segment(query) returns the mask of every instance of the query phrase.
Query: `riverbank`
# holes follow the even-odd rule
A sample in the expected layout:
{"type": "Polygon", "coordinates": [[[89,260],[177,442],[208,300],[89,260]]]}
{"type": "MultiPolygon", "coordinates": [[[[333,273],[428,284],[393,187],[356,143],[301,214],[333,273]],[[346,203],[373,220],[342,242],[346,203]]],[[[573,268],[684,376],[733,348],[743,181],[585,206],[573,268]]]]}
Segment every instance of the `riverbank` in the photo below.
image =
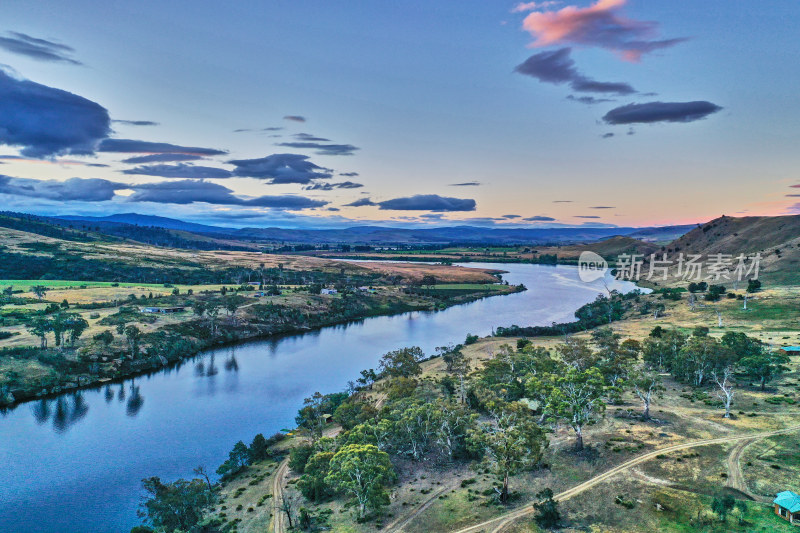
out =
{"type": "MultiPolygon", "coordinates": [[[[252,296],[246,292],[231,298],[238,298],[237,307],[222,319],[187,310],[193,303],[173,297],[158,298],[145,309],[182,309],[177,314],[145,313],[132,306],[81,312],[89,325],[86,343],[67,346],[66,339],[58,348],[44,349],[31,346],[36,340],[32,335],[27,346],[24,339],[14,339],[16,346],[0,349],[0,406],[8,407],[31,400],[51,397],[66,392],[95,387],[154,372],[193,357],[205,350],[242,342],[304,332],[372,317],[398,314],[411,311],[438,310],[488,297],[513,293],[525,288],[500,284],[480,285],[459,284],[416,288],[374,287],[344,295],[315,295],[285,291],[283,295],[252,296]],[[102,335],[114,335],[102,326],[116,326],[122,338],[108,341],[102,335]],[[137,328],[139,333],[128,330],[130,326],[137,328]]],[[[72,291],[72,299],[81,299],[80,291],[72,291]]],[[[210,299],[194,298],[196,304],[210,299]]]]}
{"type": "MultiPolygon", "coordinates": [[[[316,391],[342,391],[363,369],[376,368],[382,354],[408,346],[419,346],[427,356],[437,353],[437,347],[465,342],[466,335],[487,336],[499,325],[522,324],[547,324],[572,320],[574,311],[605,291],[604,282],[580,283],[575,268],[531,265],[470,264],[471,268],[508,270],[502,277],[511,284],[523,284],[529,289],[500,297],[483,298],[435,312],[423,311],[381,316],[303,333],[245,342],[201,352],[197,357],[149,375],[106,386],[34,401],[4,413],[0,419],[4,433],[15,437],[3,440],[3,451],[14,459],[7,462],[0,485],[0,529],[11,531],[35,530],[45,533],[72,531],[78,523],[84,530],[101,533],[127,531],[139,522],[135,515],[141,501],[141,479],[155,475],[164,480],[192,477],[192,468],[203,464],[208,471],[223,462],[236,441],[293,427],[299,405],[316,391]],[[82,491],[71,490],[79,479],[82,491]]],[[[286,291],[276,299],[287,298],[286,305],[299,305],[308,300],[308,293],[286,291]]],[[[634,288],[632,284],[608,279],[609,288],[626,292],[634,288]]],[[[151,328],[180,317],[159,314],[156,324],[141,326],[151,328]]],[[[203,300],[219,297],[218,286],[214,294],[194,294],[203,300]]],[[[342,296],[317,295],[313,298],[336,299],[342,296]]],[[[217,320],[226,320],[224,309],[217,320]]]]}

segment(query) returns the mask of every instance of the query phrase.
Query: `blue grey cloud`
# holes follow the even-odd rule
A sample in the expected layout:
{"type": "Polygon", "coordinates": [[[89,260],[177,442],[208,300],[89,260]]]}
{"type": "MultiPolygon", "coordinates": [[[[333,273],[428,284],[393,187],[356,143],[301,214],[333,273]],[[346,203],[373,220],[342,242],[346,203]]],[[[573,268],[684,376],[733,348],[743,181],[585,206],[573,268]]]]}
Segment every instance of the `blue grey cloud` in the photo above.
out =
{"type": "Polygon", "coordinates": [[[279,131],[285,129],[282,127],[265,127],[263,128],[255,128],[257,129],[249,128],[240,128],[233,130],[234,133],[245,132],[252,132],[256,131],[263,132],[270,132],[279,131]]]}
{"type": "Polygon", "coordinates": [[[164,177],[169,178],[210,179],[223,179],[232,177],[232,172],[228,170],[215,167],[203,166],[197,166],[189,164],[180,163],[173,165],[162,164],[150,165],[143,165],[121,171],[125,174],[133,174],[164,177]]]}
{"type": "Polygon", "coordinates": [[[533,216],[522,219],[525,221],[538,222],[544,222],[555,221],[556,219],[552,217],[546,216],[533,216]]]}
{"type": "Polygon", "coordinates": [[[81,96],[34,82],[13,77],[0,69],[0,144],[21,148],[21,153],[28,157],[50,157],[64,154],[93,155],[98,142],[110,135],[110,120],[108,112],[104,107],[81,96]]]}
{"type": "Polygon", "coordinates": [[[0,175],[0,194],[16,195],[62,202],[71,201],[106,201],[112,199],[116,190],[127,189],[127,185],[103,179],[70,178],[64,181],[21,178],[0,175]]]}
{"type": "Polygon", "coordinates": [[[206,203],[218,205],[233,205],[296,210],[326,206],[329,202],[291,195],[265,196],[253,198],[242,198],[234,195],[232,190],[221,185],[205,181],[187,180],[138,185],[131,187],[136,192],[127,199],[132,202],[148,202],[178,204],[206,203]]]}
{"type": "Polygon", "coordinates": [[[572,101],[589,105],[592,105],[600,103],[612,102],[616,100],[604,98],[598,98],[591,96],[581,96],[569,95],[565,98],[572,101]]]}
{"type": "Polygon", "coordinates": [[[0,47],[6,51],[38,60],[43,61],[68,63],[75,65],[81,65],[80,62],[70,57],[74,52],[74,49],[66,45],[52,41],[33,37],[23,33],[17,32],[9,32],[4,36],[0,36],[0,47]]]}
{"type": "MultiPolygon", "coordinates": [[[[109,167],[110,165],[99,163],[91,163],[82,161],[65,159],[37,160],[33,160],[29,158],[17,155],[0,155],[0,160],[8,160],[24,162],[34,161],[41,162],[48,162],[56,165],[60,164],[79,165],[90,167],[105,168],[109,167]]],[[[5,161],[0,161],[1,164],[5,161]]]]}
{"type": "Polygon", "coordinates": [[[275,144],[279,146],[297,149],[313,149],[317,155],[353,155],[359,148],[350,144],[325,144],[317,142],[284,142],[275,144]]]}
{"type": "Polygon", "coordinates": [[[471,182],[453,183],[448,185],[452,186],[461,187],[476,186],[480,186],[481,184],[480,182],[474,181],[469,181],[471,182]]]}
{"type": "Polygon", "coordinates": [[[378,203],[379,209],[384,210],[418,210],[442,212],[447,211],[474,211],[476,207],[476,202],[472,199],[461,199],[430,194],[428,195],[416,195],[409,197],[398,198],[384,201],[378,203]]]}
{"type": "Polygon", "coordinates": [[[283,117],[284,119],[290,121],[303,123],[306,122],[306,118],[304,116],[296,115],[287,115],[283,117]]]}
{"type": "Polygon", "coordinates": [[[324,138],[310,134],[306,133],[297,133],[292,136],[302,141],[321,142],[330,142],[330,139],[324,138]]]}
{"type": "Polygon", "coordinates": [[[292,195],[263,196],[251,198],[236,196],[231,189],[214,183],[200,180],[189,180],[171,181],[143,184],[129,184],[100,179],[72,178],[64,181],[21,178],[0,175],[0,194],[28,197],[60,202],[78,201],[89,202],[102,202],[112,200],[118,190],[133,190],[133,194],[124,198],[129,202],[147,202],[184,205],[196,203],[206,203],[216,205],[231,205],[253,207],[262,207],[287,210],[299,210],[326,206],[330,202],[292,195]]]}
{"type": "Polygon", "coordinates": [[[158,153],[141,156],[136,156],[128,158],[122,160],[123,163],[136,164],[167,162],[193,161],[203,159],[203,156],[191,154],[171,153],[158,153]]]}
{"type": "Polygon", "coordinates": [[[312,185],[307,186],[302,189],[306,190],[314,190],[329,191],[335,189],[352,189],[359,188],[363,187],[363,184],[358,183],[350,181],[343,181],[345,182],[331,183],[326,182],[324,183],[316,183],[312,185]]]}
{"type": "Polygon", "coordinates": [[[160,124],[157,122],[145,120],[128,120],[116,119],[111,122],[116,123],[133,126],[156,126],[160,124]]]}
{"type": "Polygon", "coordinates": [[[603,121],[613,125],[643,123],[654,123],[663,122],[686,123],[704,119],[708,116],[723,109],[722,107],[707,101],[691,101],[689,102],[651,102],[640,104],[630,104],[612,109],[603,117],[603,121]]]}
{"type": "Polygon", "coordinates": [[[350,203],[343,205],[347,206],[352,207],[373,206],[378,205],[369,198],[362,198],[350,203]]]}
{"type": "Polygon", "coordinates": [[[233,172],[234,176],[255,178],[268,180],[274,184],[308,184],[315,180],[326,179],[332,177],[332,171],[312,163],[307,156],[296,154],[274,154],[265,157],[254,159],[232,160],[227,162],[236,166],[233,172]]]}
{"type": "Polygon", "coordinates": [[[127,139],[105,139],[99,146],[98,151],[103,152],[128,153],[147,153],[152,154],[175,153],[199,156],[204,156],[225,155],[227,151],[216,149],[197,147],[189,147],[161,142],[155,142],[127,139]]]}
{"type": "Polygon", "coordinates": [[[357,172],[343,172],[338,174],[339,176],[348,177],[355,177],[359,176],[359,173],[357,172]]]}
{"type": "Polygon", "coordinates": [[[586,92],[621,95],[628,95],[637,92],[630,84],[622,82],[600,82],[586,77],[577,70],[571,56],[571,47],[565,47],[557,50],[541,52],[531,56],[515,68],[515,72],[535,78],[542,82],[558,85],[568,83],[575,92],[586,92]]]}

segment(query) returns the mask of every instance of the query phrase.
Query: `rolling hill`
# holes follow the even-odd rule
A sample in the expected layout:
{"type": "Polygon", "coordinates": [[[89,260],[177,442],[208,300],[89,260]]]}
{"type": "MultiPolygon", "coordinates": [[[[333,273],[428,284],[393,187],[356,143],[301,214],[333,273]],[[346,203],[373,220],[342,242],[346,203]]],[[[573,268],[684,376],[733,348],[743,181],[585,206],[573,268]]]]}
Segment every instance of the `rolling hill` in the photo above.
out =
{"type": "Polygon", "coordinates": [[[665,247],[665,251],[671,256],[679,253],[708,255],[719,254],[730,254],[735,257],[742,253],[748,255],[757,253],[761,255],[760,268],[760,277],[769,282],[786,282],[797,283],[800,279],[800,215],[757,217],[736,217],[722,216],[699,226],[674,241],[665,247]]]}

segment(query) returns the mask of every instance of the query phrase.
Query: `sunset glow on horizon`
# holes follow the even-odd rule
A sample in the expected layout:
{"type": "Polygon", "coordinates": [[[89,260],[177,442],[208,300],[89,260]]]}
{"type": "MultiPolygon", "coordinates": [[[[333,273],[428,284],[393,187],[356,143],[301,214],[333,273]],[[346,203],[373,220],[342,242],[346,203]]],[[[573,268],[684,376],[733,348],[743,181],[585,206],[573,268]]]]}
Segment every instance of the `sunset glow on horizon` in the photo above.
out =
{"type": "Polygon", "coordinates": [[[563,2],[475,2],[441,7],[415,1],[397,5],[331,5],[322,1],[229,6],[222,12],[213,3],[200,2],[190,11],[146,0],[134,10],[114,1],[99,11],[91,1],[79,0],[68,10],[54,10],[46,3],[6,5],[0,46],[0,194],[5,210],[45,214],[102,215],[127,212],[162,214],[198,222],[232,226],[339,227],[361,224],[422,225],[476,225],[506,227],[674,225],[702,222],[723,214],[740,216],[800,213],[799,197],[791,195],[800,161],[795,138],[800,119],[794,95],[798,82],[796,25],[800,10],[795,2],[777,1],[767,7],[724,2],[652,4],[634,0],[563,2]]]}

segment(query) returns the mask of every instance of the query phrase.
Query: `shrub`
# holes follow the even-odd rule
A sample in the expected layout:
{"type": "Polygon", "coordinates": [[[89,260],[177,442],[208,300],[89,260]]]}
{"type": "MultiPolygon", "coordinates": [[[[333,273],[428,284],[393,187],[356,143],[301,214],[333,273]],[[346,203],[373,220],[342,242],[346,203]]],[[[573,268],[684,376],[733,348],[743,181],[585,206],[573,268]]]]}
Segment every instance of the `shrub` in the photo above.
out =
{"type": "Polygon", "coordinates": [[[304,473],[307,462],[315,450],[312,445],[301,445],[291,449],[290,453],[289,466],[293,471],[300,474],[304,473]]]}

